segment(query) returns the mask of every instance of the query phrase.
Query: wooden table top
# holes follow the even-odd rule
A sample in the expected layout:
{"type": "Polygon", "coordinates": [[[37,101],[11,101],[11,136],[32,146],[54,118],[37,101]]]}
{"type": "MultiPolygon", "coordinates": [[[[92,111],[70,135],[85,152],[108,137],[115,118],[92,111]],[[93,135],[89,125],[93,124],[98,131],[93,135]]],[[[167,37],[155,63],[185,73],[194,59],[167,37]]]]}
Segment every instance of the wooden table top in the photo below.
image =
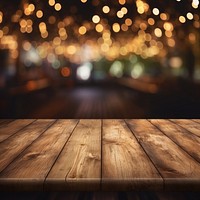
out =
{"type": "Polygon", "coordinates": [[[142,119],[116,120],[72,120],[60,119],[56,120],[52,119],[21,119],[16,120],[0,120],[0,190],[21,191],[58,191],[62,190],[67,191],[73,190],[86,191],[93,191],[104,190],[115,191],[119,190],[124,191],[151,190],[161,191],[166,190],[200,190],[200,120],[146,120],[142,119]]]}

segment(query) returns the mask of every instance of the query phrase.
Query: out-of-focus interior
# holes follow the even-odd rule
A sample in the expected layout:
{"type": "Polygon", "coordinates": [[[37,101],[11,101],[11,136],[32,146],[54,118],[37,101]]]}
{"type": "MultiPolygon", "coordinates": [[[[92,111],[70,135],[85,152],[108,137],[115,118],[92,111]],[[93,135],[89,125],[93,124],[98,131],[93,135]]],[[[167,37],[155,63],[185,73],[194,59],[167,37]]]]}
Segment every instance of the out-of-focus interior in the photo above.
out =
{"type": "Polygon", "coordinates": [[[184,1],[180,0],[163,1],[157,0],[75,0],[71,1],[57,0],[1,0],[0,5],[0,118],[200,118],[200,11],[199,0],[184,1]]]}

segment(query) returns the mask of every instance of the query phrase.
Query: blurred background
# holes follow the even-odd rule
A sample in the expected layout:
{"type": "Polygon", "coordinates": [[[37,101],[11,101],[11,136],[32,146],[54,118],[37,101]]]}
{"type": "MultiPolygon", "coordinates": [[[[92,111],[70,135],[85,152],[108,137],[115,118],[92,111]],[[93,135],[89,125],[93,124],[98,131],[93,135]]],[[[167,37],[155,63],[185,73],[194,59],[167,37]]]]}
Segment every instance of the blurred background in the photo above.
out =
{"type": "Polygon", "coordinates": [[[200,11],[199,0],[173,0],[169,1],[153,0],[75,0],[71,1],[61,0],[1,0],[0,5],[0,118],[200,118],[200,11]]]}

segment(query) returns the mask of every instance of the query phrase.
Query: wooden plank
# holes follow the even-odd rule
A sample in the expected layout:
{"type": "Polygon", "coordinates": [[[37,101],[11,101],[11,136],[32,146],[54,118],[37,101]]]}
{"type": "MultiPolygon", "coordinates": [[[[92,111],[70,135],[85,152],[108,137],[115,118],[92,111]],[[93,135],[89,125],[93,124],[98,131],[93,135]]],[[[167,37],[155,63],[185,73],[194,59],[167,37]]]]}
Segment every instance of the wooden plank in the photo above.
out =
{"type": "Polygon", "coordinates": [[[103,120],[103,132],[102,167],[102,186],[103,190],[129,190],[142,189],[144,190],[149,189],[153,189],[155,190],[163,188],[163,181],[158,172],[133,135],[123,120],[103,120]]]}
{"type": "Polygon", "coordinates": [[[81,120],[76,128],[73,133],[69,140],[49,174],[45,182],[45,190],[75,190],[79,191],[86,190],[96,190],[100,188],[101,166],[101,120],[81,120]]]}
{"type": "Polygon", "coordinates": [[[152,123],[158,128],[162,131],[172,140],[182,148],[189,154],[199,162],[200,162],[200,150],[199,152],[200,146],[200,138],[197,136],[192,134],[186,130],[175,124],[167,120],[150,120],[151,124],[152,123]]]}
{"type": "Polygon", "coordinates": [[[146,120],[127,120],[128,125],[134,134],[137,138],[138,142],[142,145],[146,152],[154,163],[164,178],[165,184],[165,190],[171,189],[169,190],[177,189],[175,190],[182,189],[180,190],[188,189],[199,190],[200,186],[200,164],[191,157],[166,136],[156,128],[156,127],[146,120]]]}
{"type": "Polygon", "coordinates": [[[170,120],[173,122],[186,129],[192,133],[200,137],[200,124],[194,121],[185,119],[173,119],[175,120],[170,120]]]}
{"type": "Polygon", "coordinates": [[[22,130],[10,137],[6,140],[5,141],[0,143],[0,172],[4,170],[5,167],[9,164],[25,149],[36,139],[56,120],[37,120],[30,125],[26,127],[22,130]]]}
{"type": "MultiPolygon", "coordinates": [[[[43,183],[49,171],[56,160],[59,154],[70,135],[77,123],[77,120],[59,120],[55,123],[48,129],[28,148],[13,162],[0,174],[0,183],[1,189],[8,189],[12,187],[12,190],[43,190],[43,183]],[[7,188],[8,184],[11,187],[7,188]]],[[[29,132],[26,133],[29,134],[29,132]]]]}
{"type": "Polygon", "coordinates": [[[0,127],[0,142],[4,141],[6,139],[17,132],[22,129],[26,126],[32,123],[35,120],[28,119],[24,119],[22,120],[16,120],[8,124],[3,125],[5,126],[0,127]]]}
{"type": "Polygon", "coordinates": [[[15,121],[11,119],[1,119],[0,122],[0,127],[4,126],[4,125],[8,124],[12,121],[15,121]]]}

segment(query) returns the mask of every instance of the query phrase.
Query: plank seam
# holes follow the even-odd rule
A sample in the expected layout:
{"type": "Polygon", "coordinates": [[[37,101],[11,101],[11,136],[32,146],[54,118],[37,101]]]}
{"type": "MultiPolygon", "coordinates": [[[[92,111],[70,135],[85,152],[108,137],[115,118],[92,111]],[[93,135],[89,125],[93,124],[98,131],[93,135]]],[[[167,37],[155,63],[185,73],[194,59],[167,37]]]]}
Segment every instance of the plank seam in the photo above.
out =
{"type": "Polygon", "coordinates": [[[132,134],[135,138],[138,143],[143,150],[145,154],[146,154],[150,161],[153,165],[158,173],[162,179],[163,181],[163,190],[165,190],[165,179],[164,178],[155,164],[152,159],[151,159],[146,151],[138,139],[135,135],[133,130],[129,127],[129,125],[126,121],[125,119],[124,121],[125,123],[131,132],[132,134]]]}
{"type": "MultiPolygon", "coordinates": [[[[180,125],[181,124],[176,123],[170,119],[167,120],[177,125],[191,134],[194,135],[198,137],[200,137],[200,136],[195,134],[195,133],[192,132],[180,125]]],[[[196,123],[200,124],[197,122],[196,122],[196,123]]],[[[194,122],[195,122],[195,121],[194,120],[194,122]]]]}
{"type": "MultiPolygon", "coordinates": [[[[200,163],[196,158],[195,158],[188,152],[182,147],[178,144],[171,138],[166,134],[165,133],[164,131],[160,129],[157,125],[153,124],[149,119],[148,121],[161,132],[164,134],[162,135],[164,135],[168,138],[182,150],[193,159],[197,162],[200,163]]],[[[167,120],[170,121],[171,123],[171,120],[167,120]]],[[[175,125],[177,124],[175,123],[174,123],[175,125]]]]}
{"type": "Polygon", "coordinates": [[[73,133],[80,121],[79,119],[76,124],[70,134],[68,138],[64,144],[58,155],[53,163],[46,176],[44,180],[43,185],[42,191],[45,191],[45,186],[46,180],[53,167],[57,161],[63,150],[67,144],[73,133]]]}
{"type": "Polygon", "coordinates": [[[25,151],[35,142],[50,128],[57,120],[56,120],[52,122],[44,129],[46,130],[43,130],[39,136],[34,140],[25,148],[13,159],[10,163],[5,166],[3,170],[0,171],[0,174],[2,174],[4,170],[16,160],[21,156],[24,151],[25,151]]]}
{"type": "Polygon", "coordinates": [[[196,119],[189,119],[192,121],[196,123],[200,124],[200,122],[196,119]],[[197,120],[197,121],[196,122],[196,120],[197,120]]]}
{"type": "Polygon", "coordinates": [[[21,128],[17,131],[10,135],[6,138],[4,140],[0,141],[0,144],[7,140],[8,139],[13,136],[27,127],[36,121],[36,119],[35,119],[30,123],[29,123],[23,127],[21,128]]]}
{"type": "Polygon", "coordinates": [[[101,118],[101,167],[100,165],[101,169],[100,169],[101,171],[100,174],[101,172],[100,177],[100,191],[102,191],[102,185],[103,171],[103,121],[101,118]]]}

